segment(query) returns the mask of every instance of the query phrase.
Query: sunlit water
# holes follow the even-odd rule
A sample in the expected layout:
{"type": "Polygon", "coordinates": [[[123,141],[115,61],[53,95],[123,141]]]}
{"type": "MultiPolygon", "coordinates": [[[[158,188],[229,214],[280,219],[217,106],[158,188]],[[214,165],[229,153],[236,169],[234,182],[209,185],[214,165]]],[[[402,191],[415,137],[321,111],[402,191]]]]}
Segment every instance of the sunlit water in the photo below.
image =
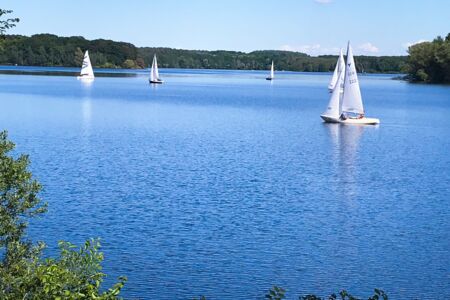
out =
{"type": "MultiPolygon", "coordinates": [[[[450,295],[450,86],[414,85],[379,75],[360,76],[366,115],[382,119],[378,127],[357,127],[322,124],[319,116],[328,103],[327,85],[330,75],[280,72],[273,83],[264,80],[267,72],[162,70],[163,86],[148,86],[147,71],[119,73],[133,77],[98,77],[90,86],[68,76],[0,75],[0,127],[8,130],[11,139],[17,143],[17,152],[30,154],[34,173],[44,187],[41,197],[49,203],[49,212],[41,219],[32,223],[30,235],[34,240],[43,240],[49,245],[48,254],[54,254],[58,239],[79,243],[90,237],[101,237],[105,255],[104,270],[109,276],[106,283],[111,284],[121,274],[129,278],[122,295],[129,298],[156,299],[188,299],[203,294],[210,299],[258,299],[274,284],[286,287],[290,300],[307,293],[328,294],[345,288],[360,296],[371,294],[373,288],[382,288],[394,299],[436,299],[450,295]]],[[[51,71],[55,69],[24,68],[26,72],[51,71]]],[[[62,72],[78,70],[56,69],[62,72]]]]}

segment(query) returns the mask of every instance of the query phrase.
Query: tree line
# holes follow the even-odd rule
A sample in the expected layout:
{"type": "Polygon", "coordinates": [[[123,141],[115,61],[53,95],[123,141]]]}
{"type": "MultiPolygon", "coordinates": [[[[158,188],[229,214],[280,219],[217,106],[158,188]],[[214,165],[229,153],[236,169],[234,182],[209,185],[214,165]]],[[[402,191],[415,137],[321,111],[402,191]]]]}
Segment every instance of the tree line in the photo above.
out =
{"type": "Polygon", "coordinates": [[[413,45],[409,47],[408,52],[409,54],[406,67],[407,77],[410,81],[436,83],[450,83],[450,32],[444,40],[440,35],[431,42],[424,42],[413,45]]]}
{"type": "MultiPolygon", "coordinates": [[[[81,65],[85,49],[89,50],[91,61],[95,68],[145,68],[150,65],[154,54],[158,56],[159,66],[165,68],[221,69],[254,70],[266,70],[274,59],[277,70],[301,71],[310,72],[325,72],[334,70],[337,56],[331,55],[326,55],[315,57],[298,52],[272,50],[260,51],[255,51],[248,53],[236,51],[220,51],[186,50],[169,48],[137,47],[133,44],[102,39],[88,40],[80,36],[62,37],[51,34],[37,34],[29,37],[20,35],[4,35],[0,42],[0,64],[7,65],[52,66],[78,67],[81,65]]],[[[400,73],[406,65],[407,56],[356,56],[357,71],[372,73],[400,73]]]]}

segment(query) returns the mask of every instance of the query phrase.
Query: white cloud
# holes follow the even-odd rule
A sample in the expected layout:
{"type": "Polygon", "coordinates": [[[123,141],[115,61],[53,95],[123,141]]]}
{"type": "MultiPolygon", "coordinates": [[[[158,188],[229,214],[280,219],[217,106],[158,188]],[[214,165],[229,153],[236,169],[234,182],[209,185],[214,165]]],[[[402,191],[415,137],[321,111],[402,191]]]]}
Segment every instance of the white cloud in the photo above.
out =
{"type": "Polygon", "coordinates": [[[317,3],[322,4],[328,4],[333,2],[333,0],[313,0],[317,3]]]}
{"type": "Polygon", "coordinates": [[[372,44],[373,43],[368,42],[363,44],[362,44],[358,46],[358,50],[359,49],[365,52],[371,53],[375,53],[379,52],[379,48],[372,44]]]}
{"type": "Polygon", "coordinates": [[[410,46],[424,42],[429,42],[426,40],[422,39],[414,42],[407,42],[402,44],[403,48],[408,49],[410,46]]]}
{"type": "Polygon", "coordinates": [[[312,44],[310,45],[283,45],[279,48],[280,50],[289,51],[300,52],[305,53],[312,56],[325,55],[336,55],[339,53],[340,49],[337,47],[323,47],[319,44],[312,44]]]}

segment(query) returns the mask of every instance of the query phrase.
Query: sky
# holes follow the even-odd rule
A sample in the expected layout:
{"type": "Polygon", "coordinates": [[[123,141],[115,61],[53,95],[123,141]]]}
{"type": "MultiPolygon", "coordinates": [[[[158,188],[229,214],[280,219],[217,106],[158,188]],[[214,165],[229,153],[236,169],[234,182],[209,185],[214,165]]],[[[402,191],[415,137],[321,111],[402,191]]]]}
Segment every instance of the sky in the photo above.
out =
{"type": "Polygon", "coordinates": [[[232,50],[248,52],[256,50],[286,50],[303,52],[311,55],[336,54],[350,39],[356,55],[405,55],[408,46],[421,41],[431,40],[439,35],[446,36],[450,31],[450,0],[248,0],[115,0],[2,0],[0,8],[14,10],[13,17],[19,17],[22,21],[9,34],[33,35],[39,33],[50,33],[63,36],[83,36],[88,39],[101,38],[129,42],[139,46],[210,50],[232,50]]]}

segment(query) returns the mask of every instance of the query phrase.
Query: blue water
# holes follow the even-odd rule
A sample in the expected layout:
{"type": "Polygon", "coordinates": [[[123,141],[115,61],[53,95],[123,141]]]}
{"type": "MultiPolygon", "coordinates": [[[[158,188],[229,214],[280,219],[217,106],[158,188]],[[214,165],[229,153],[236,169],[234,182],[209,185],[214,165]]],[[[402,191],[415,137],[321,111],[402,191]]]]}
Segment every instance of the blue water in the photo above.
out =
{"type": "Polygon", "coordinates": [[[120,274],[129,277],[123,292],[124,297],[144,299],[189,299],[200,294],[212,299],[259,299],[274,284],[287,288],[289,300],[307,293],[328,294],[345,288],[360,296],[370,295],[373,288],[382,288],[394,299],[442,299],[450,295],[450,86],[408,84],[386,75],[361,76],[360,81],[367,115],[380,118],[382,123],[376,127],[326,125],[318,118],[328,103],[327,85],[330,74],[279,72],[274,82],[265,81],[266,72],[248,71],[162,70],[163,86],[148,86],[147,71],[127,71],[132,77],[100,77],[89,85],[67,76],[23,75],[0,75],[0,127],[8,130],[11,139],[17,143],[17,152],[30,154],[33,172],[44,187],[41,197],[49,203],[49,213],[31,224],[30,235],[34,240],[43,240],[49,245],[48,254],[54,254],[58,239],[80,243],[89,237],[100,237],[105,255],[104,270],[109,276],[106,283],[111,284],[120,274]]]}

